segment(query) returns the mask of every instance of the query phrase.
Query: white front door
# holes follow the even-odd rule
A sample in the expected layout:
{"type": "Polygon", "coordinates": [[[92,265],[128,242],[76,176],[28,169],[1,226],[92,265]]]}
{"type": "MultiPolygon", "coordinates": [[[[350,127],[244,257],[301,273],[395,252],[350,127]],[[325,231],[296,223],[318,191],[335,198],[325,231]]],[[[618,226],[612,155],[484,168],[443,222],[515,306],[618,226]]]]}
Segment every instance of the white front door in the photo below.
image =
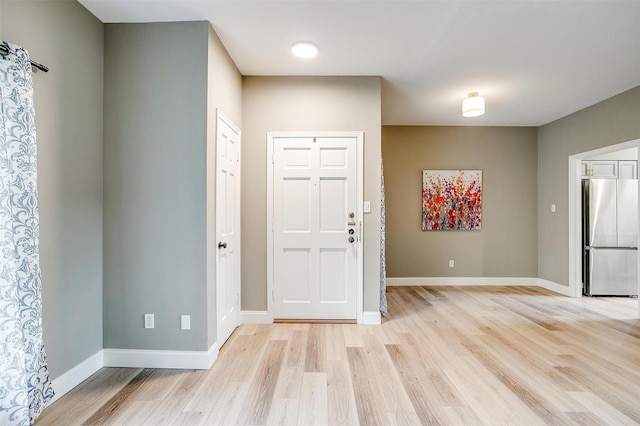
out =
{"type": "Polygon", "coordinates": [[[361,248],[360,233],[361,219],[358,171],[358,136],[274,137],[272,141],[272,216],[272,280],[272,312],[274,319],[357,319],[359,252],[361,248]]]}
{"type": "Polygon", "coordinates": [[[218,111],[216,142],[216,239],[217,253],[216,272],[217,342],[221,347],[240,322],[240,237],[239,233],[240,217],[240,133],[236,126],[218,111]]]}

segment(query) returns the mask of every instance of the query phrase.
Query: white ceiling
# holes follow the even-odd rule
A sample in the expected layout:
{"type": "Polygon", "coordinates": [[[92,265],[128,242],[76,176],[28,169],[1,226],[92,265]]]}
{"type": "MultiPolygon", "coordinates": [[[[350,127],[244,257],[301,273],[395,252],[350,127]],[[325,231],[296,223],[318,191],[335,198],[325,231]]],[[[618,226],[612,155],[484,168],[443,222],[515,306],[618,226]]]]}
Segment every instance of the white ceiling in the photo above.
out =
{"type": "Polygon", "coordinates": [[[382,76],[382,124],[411,125],[461,125],[540,126],[634,87],[640,85],[640,1],[586,0],[523,1],[455,0],[426,1],[312,0],[194,0],[153,1],[149,0],[78,0],[104,23],[209,20],[242,74],[256,76],[382,76]],[[462,118],[461,101],[469,91],[479,91],[486,99],[486,115],[476,118],[462,118]],[[298,40],[310,40],[319,46],[320,55],[312,60],[301,60],[290,57],[289,46],[298,40]]]}

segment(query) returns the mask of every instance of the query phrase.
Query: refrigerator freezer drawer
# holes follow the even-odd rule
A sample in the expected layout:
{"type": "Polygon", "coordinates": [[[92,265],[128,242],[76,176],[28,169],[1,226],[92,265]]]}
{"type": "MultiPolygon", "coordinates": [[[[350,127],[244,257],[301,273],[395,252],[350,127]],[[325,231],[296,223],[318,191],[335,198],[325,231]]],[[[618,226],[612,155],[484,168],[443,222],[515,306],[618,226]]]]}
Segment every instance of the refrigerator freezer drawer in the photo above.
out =
{"type": "Polygon", "coordinates": [[[638,295],[638,250],[631,249],[589,248],[589,275],[588,286],[586,290],[587,295],[596,296],[601,296],[610,295],[621,296],[638,295]]]}

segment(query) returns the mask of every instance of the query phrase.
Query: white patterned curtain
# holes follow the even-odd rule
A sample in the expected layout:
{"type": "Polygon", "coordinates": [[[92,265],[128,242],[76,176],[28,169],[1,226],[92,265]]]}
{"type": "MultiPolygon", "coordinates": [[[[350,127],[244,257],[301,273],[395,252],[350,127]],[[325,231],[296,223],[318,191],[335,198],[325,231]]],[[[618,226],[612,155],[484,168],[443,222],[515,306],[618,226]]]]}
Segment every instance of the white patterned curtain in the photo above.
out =
{"type": "Polygon", "coordinates": [[[383,317],[387,317],[386,277],[386,247],[385,234],[386,230],[385,217],[386,213],[385,208],[385,198],[384,177],[383,164],[381,164],[381,191],[380,230],[380,312],[383,317]]]}
{"type": "Polygon", "coordinates": [[[39,266],[39,222],[36,177],[36,136],[31,68],[28,53],[20,47],[6,42],[1,43],[10,53],[0,56],[0,425],[31,425],[53,396],[53,392],[47,367],[42,334],[41,276],[39,266]]]}

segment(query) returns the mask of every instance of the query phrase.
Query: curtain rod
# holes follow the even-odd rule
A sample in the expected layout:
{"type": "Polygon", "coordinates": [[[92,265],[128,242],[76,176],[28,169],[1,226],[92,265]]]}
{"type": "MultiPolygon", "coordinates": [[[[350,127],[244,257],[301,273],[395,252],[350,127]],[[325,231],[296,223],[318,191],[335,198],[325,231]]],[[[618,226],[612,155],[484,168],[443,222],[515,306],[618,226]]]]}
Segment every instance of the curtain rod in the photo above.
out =
{"type": "MultiPolygon", "coordinates": [[[[31,65],[36,68],[44,72],[48,72],[49,70],[50,69],[46,66],[37,62],[30,60],[31,65]]],[[[4,56],[9,54],[10,52],[8,47],[0,44],[0,54],[4,56]]]]}

